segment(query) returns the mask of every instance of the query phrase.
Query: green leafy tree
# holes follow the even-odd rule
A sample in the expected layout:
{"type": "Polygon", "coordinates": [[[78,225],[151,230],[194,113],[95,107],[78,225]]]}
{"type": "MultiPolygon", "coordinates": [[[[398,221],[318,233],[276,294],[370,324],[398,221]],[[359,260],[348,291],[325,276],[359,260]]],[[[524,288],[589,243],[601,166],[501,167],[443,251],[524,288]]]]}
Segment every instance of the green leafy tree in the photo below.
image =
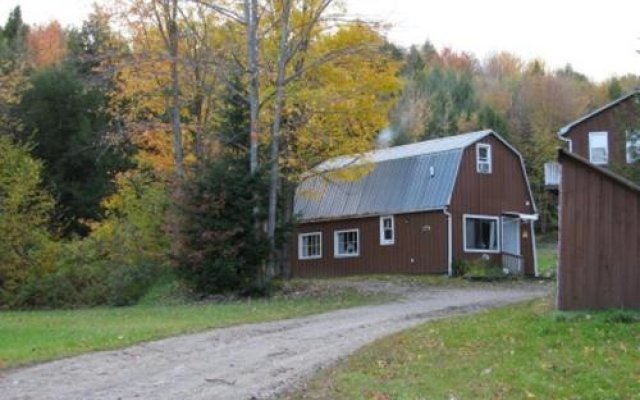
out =
{"type": "Polygon", "coordinates": [[[15,145],[6,137],[0,137],[0,238],[0,307],[11,303],[14,295],[31,273],[45,273],[53,263],[50,256],[53,252],[52,244],[46,229],[49,217],[53,209],[53,200],[41,187],[42,163],[32,158],[27,147],[15,145]]]}
{"type": "Polygon", "coordinates": [[[113,191],[112,179],[117,171],[127,167],[127,155],[117,146],[113,146],[105,137],[107,118],[104,112],[105,98],[100,91],[86,88],[74,72],[64,68],[56,68],[42,71],[34,75],[31,80],[32,87],[25,93],[18,108],[21,119],[26,122],[23,140],[34,144],[32,153],[44,162],[43,176],[57,200],[55,220],[57,226],[65,236],[76,234],[84,236],[90,232],[86,222],[101,219],[100,200],[113,191]]]}

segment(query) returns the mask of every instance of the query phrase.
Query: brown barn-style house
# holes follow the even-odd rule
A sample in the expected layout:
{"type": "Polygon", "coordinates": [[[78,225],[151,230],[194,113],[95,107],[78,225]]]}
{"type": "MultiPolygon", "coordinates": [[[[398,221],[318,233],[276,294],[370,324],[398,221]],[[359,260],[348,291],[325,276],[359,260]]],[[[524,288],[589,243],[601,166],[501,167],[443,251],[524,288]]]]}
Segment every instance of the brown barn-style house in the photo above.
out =
{"type": "Polygon", "coordinates": [[[545,180],[549,188],[559,188],[559,226],[558,309],[566,310],[640,307],[640,188],[614,172],[627,171],[631,168],[640,168],[640,91],[634,91],[599,108],[560,129],[558,136],[565,144],[566,150],[560,150],[558,162],[545,165],[545,180]]]}
{"type": "Polygon", "coordinates": [[[534,221],[538,218],[521,155],[506,141],[492,130],[485,130],[374,151],[361,155],[340,157],[323,162],[297,187],[294,210],[299,222],[291,254],[291,272],[294,277],[334,276],[378,273],[453,274],[455,262],[485,257],[517,274],[537,275],[535,248],[534,221]]]}

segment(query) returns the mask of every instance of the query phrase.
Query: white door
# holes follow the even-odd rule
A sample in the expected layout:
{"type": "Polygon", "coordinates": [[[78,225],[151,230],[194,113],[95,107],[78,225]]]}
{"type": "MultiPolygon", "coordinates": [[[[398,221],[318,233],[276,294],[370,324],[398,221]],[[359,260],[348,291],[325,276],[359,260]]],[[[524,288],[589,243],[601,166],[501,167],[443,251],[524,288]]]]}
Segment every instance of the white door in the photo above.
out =
{"type": "Polygon", "coordinates": [[[517,218],[506,217],[502,217],[502,252],[505,253],[516,256],[520,256],[520,220],[517,218]]]}

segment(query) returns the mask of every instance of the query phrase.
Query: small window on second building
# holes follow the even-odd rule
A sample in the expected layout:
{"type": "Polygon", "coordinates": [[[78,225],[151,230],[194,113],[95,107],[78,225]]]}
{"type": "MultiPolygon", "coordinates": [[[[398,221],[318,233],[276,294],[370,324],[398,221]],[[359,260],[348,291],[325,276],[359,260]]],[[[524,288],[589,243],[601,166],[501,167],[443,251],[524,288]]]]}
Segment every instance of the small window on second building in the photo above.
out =
{"type": "Polygon", "coordinates": [[[354,257],[359,256],[359,229],[354,229],[352,230],[335,231],[334,236],[334,257],[354,257]]]}
{"type": "Polygon", "coordinates": [[[640,159],[640,130],[634,130],[626,132],[626,160],[628,164],[634,163],[640,159]]]}
{"type": "Polygon", "coordinates": [[[389,245],[394,244],[395,240],[394,221],[394,216],[384,216],[380,218],[380,245],[389,245]]]}
{"type": "Polygon", "coordinates": [[[478,143],[476,146],[476,158],[477,172],[484,174],[491,174],[492,170],[492,162],[491,145],[489,144],[478,143]]]}
{"type": "Polygon", "coordinates": [[[589,161],[594,164],[601,165],[608,164],[608,132],[589,132],[589,161]]]}

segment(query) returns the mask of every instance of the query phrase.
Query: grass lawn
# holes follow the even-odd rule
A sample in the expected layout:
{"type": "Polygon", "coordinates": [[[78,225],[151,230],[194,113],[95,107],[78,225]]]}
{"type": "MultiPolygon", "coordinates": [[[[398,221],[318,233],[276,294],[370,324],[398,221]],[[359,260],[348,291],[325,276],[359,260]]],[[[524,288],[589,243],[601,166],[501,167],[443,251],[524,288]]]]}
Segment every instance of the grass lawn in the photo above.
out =
{"type": "Polygon", "coordinates": [[[574,313],[552,312],[549,299],[540,300],[474,315],[432,322],[378,341],[366,347],[334,368],[322,373],[303,389],[290,395],[290,399],[521,399],[640,399],[640,313],[622,312],[574,313]]]}
{"type": "Polygon", "coordinates": [[[552,277],[556,275],[558,261],[557,242],[539,242],[536,251],[537,251],[539,274],[543,277],[552,277]]]}
{"type": "Polygon", "coordinates": [[[294,296],[269,300],[238,301],[216,304],[193,304],[72,310],[0,312],[0,368],[59,358],[96,350],[121,348],[136,343],[196,331],[245,323],[254,323],[300,316],[375,302],[390,298],[379,295],[366,295],[351,289],[323,291],[321,287],[315,287],[311,295],[294,296]]]}

